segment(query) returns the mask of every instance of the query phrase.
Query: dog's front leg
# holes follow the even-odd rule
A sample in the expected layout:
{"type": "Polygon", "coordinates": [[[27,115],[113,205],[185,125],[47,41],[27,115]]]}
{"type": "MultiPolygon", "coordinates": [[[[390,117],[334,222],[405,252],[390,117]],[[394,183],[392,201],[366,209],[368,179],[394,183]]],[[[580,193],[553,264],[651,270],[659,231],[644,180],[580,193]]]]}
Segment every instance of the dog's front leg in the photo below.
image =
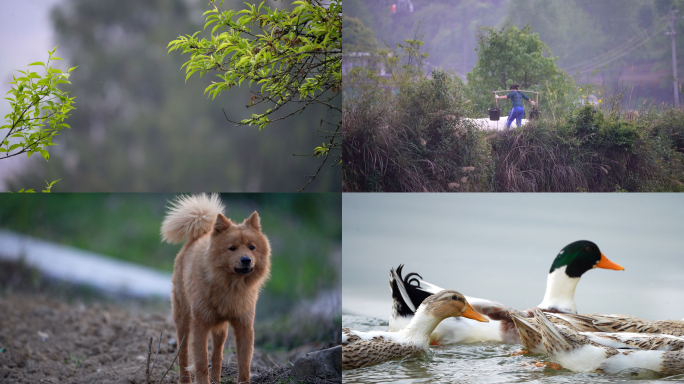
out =
{"type": "Polygon", "coordinates": [[[238,381],[240,384],[249,383],[250,379],[250,369],[253,350],[254,337],[253,324],[250,320],[247,324],[239,322],[233,323],[236,340],[238,364],[238,381]]]}
{"type": "Polygon", "coordinates": [[[224,321],[224,323],[217,325],[212,328],[213,350],[211,360],[212,365],[210,378],[212,382],[219,383],[221,380],[221,373],[223,354],[223,349],[225,341],[227,337],[228,329],[228,323],[224,321]]]}
{"type": "Polygon", "coordinates": [[[209,384],[208,359],[208,338],[209,326],[198,321],[196,316],[192,326],[192,341],[191,350],[193,358],[195,377],[196,384],[209,384]]]}

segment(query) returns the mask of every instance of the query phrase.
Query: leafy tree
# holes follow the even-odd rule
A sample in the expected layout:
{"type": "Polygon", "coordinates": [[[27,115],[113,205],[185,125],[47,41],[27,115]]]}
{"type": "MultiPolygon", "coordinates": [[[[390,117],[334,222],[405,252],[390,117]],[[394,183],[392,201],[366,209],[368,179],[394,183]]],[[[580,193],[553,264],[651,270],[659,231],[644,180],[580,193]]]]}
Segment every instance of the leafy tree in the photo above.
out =
{"type": "Polygon", "coordinates": [[[368,52],[372,53],[377,51],[377,41],[372,30],[364,25],[360,19],[352,17],[347,17],[345,16],[343,20],[343,28],[344,32],[343,37],[343,44],[345,52],[368,52]]]}
{"type": "MultiPolygon", "coordinates": [[[[12,112],[5,116],[8,124],[0,126],[0,132],[6,130],[0,146],[0,160],[20,155],[25,153],[29,157],[35,153],[40,153],[48,162],[49,156],[48,147],[56,144],[51,141],[62,129],[71,127],[63,121],[69,116],[69,112],[74,108],[73,104],[74,98],[58,88],[58,84],[70,84],[69,79],[70,73],[77,67],[72,67],[66,72],[50,67],[50,61],[63,60],[58,57],[53,57],[56,47],[49,53],[47,62],[34,62],[27,66],[41,66],[45,69],[43,76],[28,69],[24,71],[18,70],[23,76],[18,77],[14,76],[10,83],[13,87],[7,92],[12,112]]],[[[45,192],[49,192],[56,181],[47,184],[45,192]]],[[[33,189],[23,190],[19,192],[33,192],[33,189]]]]}
{"type": "Polygon", "coordinates": [[[419,52],[424,43],[420,40],[416,29],[414,39],[408,39],[401,43],[396,44],[399,50],[385,51],[380,53],[385,58],[387,70],[390,75],[393,82],[393,86],[400,87],[406,82],[424,76],[424,70],[425,62],[428,58],[429,54],[425,52],[419,52]]]}
{"type": "Polygon", "coordinates": [[[324,157],[316,172],[302,189],[315,179],[330,155],[334,152],[337,163],[341,162],[341,144],[337,141],[341,124],[341,106],[333,100],[338,98],[341,85],[342,21],[342,4],[340,0],[331,0],[327,5],[321,0],[293,1],[294,8],[290,11],[266,7],[263,1],[258,5],[248,4],[248,9],[219,11],[218,7],[205,12],[206,18],[205,29],[212,26],[210,38],[198,38],[199,31],[191,35],[181,36],[168,44],[169,52],[176,50],[191,54],[190,59],[183,65],[186,70],[186,80],[196,72],[202,75],[213,70],[219,71],[218,80],[211,83],[204,91],[213,98],[246,80],[250,84],[262,85],[258,92],[253,90],[249,106],[267,105],[266,112],[253,113],[251,117],[238,121],[228,120],[239,125],[258,125],[261,130],[274,119],[279,121],[302,111],[313,104],[322,105],[338,113],[338,119],[325,122],[333,128],[320,130],[327,142],[314,149],[313,156],[324,157]],[[297,106],[286,113],[279,113],[282,108],[293,105],[297,106]]]}
{"type": "Polygon", "coordinates": [[[522,90],[539,90],[542,84],[559,76],[565,77],[564,72],[556,65],[549,49],[540,39],[538,33],[532,33],[531,28],[527,26],[521,30],[508,23],[499,30],[488,27],[480,27],[477,37],[478,41],[478,60],[472,71],[467,74],[469,94],[476,101],[476,105],[483,111],[492,99],[492,90],[507,90],[512,83],[520,84],[522,90]]]}
{"type": "MultiPolygon", "coordinates": [[[[298,189],[309,179],[303,176],[312,173],[312,164],[309,158],[295,157],[291,153],[305,153],[320,144],[320,138],[311,135],[312,128],[328,116],[326,108],[317,107],[283,121],[272,122],[268,136],[247,127],[226,127],[222,106],[228,116],[241,116],[250,100],[250,88],[242,87],[231,90],[229,102],[219,103],[220,99],[201,97],[206,79],[193,76],[185,82],[180,68],[185,61],[180,55],[168,55],[164,48],[174,36],[201,29],[204,4],[182,0],[121,0],[114,2],[96,2],[88,0],[68,0],[53,9],[51,17],[61,55],[73,65],[80,64],[69,80],[79,85],[69,92],[79,103],[68,119],[73,134],[58,136],[49,163],[31,164],[26,171],[10,180],[9,187],[15,190],[45,180],[62,179],[55,186],[55,191],[163,192],[168,191],[286,192],[298,189]]],[[[330,172],[322,172],[306,190],[319,191],[340,191],[341,167],[333,167],[330,172]]],[[[242,0],[225,0],[236,8],[245,7],[242,0]]]]}

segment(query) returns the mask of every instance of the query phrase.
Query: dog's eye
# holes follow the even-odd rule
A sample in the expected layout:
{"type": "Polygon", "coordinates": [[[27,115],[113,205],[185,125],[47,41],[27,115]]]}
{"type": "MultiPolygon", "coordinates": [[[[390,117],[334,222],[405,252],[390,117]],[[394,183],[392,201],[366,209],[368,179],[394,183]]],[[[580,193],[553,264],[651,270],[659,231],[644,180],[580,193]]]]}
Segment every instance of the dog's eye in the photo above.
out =
{"type": "Polygon", "coordinates": [[[230,252],[231,251],[235,251],[237,248],[234,246],[230,246],[232,247],[229,247],[230,252]]]}
{"type": "Polygon", "coordinates": [[[249,249],[252,250],[256,249],[255,248],[255,246],[253,245],[249,245],[249,249]]]}

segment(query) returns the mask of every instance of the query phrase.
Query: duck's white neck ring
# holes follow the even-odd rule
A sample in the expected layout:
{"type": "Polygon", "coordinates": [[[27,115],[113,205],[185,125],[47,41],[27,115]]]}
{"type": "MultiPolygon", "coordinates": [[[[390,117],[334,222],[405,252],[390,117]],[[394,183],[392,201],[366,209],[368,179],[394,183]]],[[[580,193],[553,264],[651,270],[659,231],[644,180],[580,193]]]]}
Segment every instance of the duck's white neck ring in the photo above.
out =
{"type": "Polygon", "coordinates": [[[567,266],[563,266],[556,269],[548,275],[545,295],[543,301],[538,307],[545,309],[556,309],[565,312],[577,313],[574,297],[575,290],[580,278],[571,278],[566,273],[567,266]]]}

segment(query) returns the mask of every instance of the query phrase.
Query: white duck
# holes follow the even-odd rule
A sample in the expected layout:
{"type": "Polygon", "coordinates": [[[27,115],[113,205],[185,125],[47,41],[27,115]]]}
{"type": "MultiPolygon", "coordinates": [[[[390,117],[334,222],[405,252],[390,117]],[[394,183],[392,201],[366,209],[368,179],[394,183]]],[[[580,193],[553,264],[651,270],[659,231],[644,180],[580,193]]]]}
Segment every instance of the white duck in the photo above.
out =
{"type": "MultiPolygon", "coordinates": [[[[574,295],[577,284],[584,273],[594,268],[625,270],[621,266],[610,261],[602,254],[597,245],[590,241],[583,240],[572,243],[563,248],[553,261],[547,280],[546,292],[542,301],[537,307],[549,312],[558,312],[577,313],[574,295]]],[[[485,324],[464,321],[458,318],[448,319],[440,324],[431,335],[432,343],[441,344],[470,343],[484,341],[494,341],[514,344],[520,342],[520,338],[509,313],[513,308],[491,300],[465,297],[474,309],[488,317],[490,322],[485,324]]],[[[405,327],[412,317],[416,307],[426,297],[443,289],[423,280],[421,276],[415,273],[409,273],[402,280],[401,273],[403,265],[399,265],[396,272],[392,268],[389,281],[393,299],[393,308],[389,324],[390,331],[397,331],[405,327]]],[[[516,312],[525,317],[532,317],[534,308],[516,312]]]]}
{"type": "Polygon", "coordinates": [[[342,345],[342,369],[348,369],[361,368],[393,358],[405,356],[415,352],[427,350],[429,346],[430,334],[441,321],[451,316],[464,317],[483,322],[488,321],[484,316],[474,311],[462,294],[451,290],[444,290],[436,294],[428,297],[422,302],[408,326],[398,332],[384,332],[380,331],[362,332],[343,328],[342,345]]]}

